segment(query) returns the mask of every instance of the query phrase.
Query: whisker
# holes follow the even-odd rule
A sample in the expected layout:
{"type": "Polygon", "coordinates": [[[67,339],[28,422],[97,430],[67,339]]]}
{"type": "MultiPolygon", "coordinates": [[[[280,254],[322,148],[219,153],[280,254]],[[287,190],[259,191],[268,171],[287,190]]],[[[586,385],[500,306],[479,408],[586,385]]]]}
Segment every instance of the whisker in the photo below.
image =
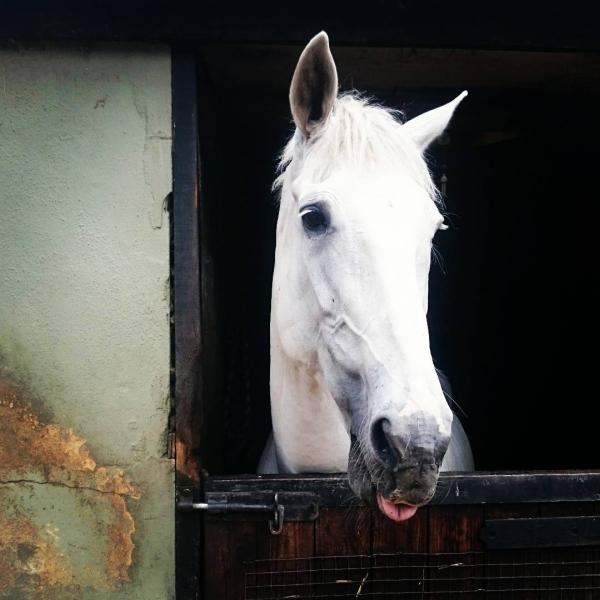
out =
{"type": "Polygon", "coordinates": [[[445,262],[443,256],[439,250],[433,244],[431,249],[433,261],[437,264],[441,271],[443,275],[447,274],[445,262]]]}

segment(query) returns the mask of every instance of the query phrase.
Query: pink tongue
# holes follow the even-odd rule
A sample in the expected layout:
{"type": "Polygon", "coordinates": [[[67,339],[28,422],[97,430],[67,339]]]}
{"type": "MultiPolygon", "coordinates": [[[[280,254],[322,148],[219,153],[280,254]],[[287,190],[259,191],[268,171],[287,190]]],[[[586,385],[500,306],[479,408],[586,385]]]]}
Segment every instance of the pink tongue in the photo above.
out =
{"type": "Polygon", "coordinates": [[[407,520],[414,516],[418,509],[418,507],[407,504],[396,504],[384,499],[381,495],[377,495],[377,503],[382,513],[392,520],[399,522],[407,520]]]}

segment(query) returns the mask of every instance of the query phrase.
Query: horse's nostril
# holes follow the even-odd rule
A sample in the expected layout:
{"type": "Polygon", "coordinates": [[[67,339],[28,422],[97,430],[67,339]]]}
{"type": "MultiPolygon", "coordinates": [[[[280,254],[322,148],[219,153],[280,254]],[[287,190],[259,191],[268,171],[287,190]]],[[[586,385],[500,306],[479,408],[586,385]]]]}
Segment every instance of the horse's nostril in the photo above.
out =
{"type": "Polygon", "coordinates": [[[390,424],[387,419],[383,418],[373,422],[371,429],[371,442],[374,450],[378,458],[386,468],[392,469],[396,468],[400,462],[400,458],[398,452],[392,443],[388,434],[390,424]]]}

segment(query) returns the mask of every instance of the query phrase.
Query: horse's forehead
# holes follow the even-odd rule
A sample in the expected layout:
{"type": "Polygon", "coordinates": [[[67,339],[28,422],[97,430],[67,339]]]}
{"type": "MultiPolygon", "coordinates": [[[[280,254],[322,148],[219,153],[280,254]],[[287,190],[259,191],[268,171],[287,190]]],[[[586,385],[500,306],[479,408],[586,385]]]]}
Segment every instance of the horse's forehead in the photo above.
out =
{"type": "Polygon", "coordinates": [[[340,169],[326,179],[316,182],[305,176],[299,176],[292,183],[292,192],[297,201],[303,203],[321,198],[325,199],[329,198],[341,206],[348,215],[354,212],[358,215],[365,213],[372,215],[379,213],[389,214],[388,208],[395,208],[399,213],[424,214],[433,219],[439,218],[440,214],[436,205],[427,192],[412,178],[402,173],[353,170],[340,169]]]}

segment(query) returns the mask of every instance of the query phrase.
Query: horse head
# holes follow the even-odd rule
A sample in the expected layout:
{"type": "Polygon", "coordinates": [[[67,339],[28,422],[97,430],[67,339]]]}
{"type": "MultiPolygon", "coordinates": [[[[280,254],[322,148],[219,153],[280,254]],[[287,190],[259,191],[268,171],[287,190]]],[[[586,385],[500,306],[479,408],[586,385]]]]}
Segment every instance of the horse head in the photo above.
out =
{"type": "Polygon", "coordinates": [[[397,113],[369,102],[356,93],[338,95],[337,71],[324,31],[312,39],[300,56],[290,87],[290,106],[296,129],[283,154],[279,179],[280,197],[271,322],[271,388],[274,437],[281,471],[348,471],[350,484],[357,496],[377,503],[383,512],[396,520],[406,519],[433,496],[442,462],[450,441],[453,415],[445,398],[430,352],[427,318],[428,281],[433,236],[445,226],[436,191],[422,153],[443,132],[464,93],[451,102],[403,123],[397,113]]]}

